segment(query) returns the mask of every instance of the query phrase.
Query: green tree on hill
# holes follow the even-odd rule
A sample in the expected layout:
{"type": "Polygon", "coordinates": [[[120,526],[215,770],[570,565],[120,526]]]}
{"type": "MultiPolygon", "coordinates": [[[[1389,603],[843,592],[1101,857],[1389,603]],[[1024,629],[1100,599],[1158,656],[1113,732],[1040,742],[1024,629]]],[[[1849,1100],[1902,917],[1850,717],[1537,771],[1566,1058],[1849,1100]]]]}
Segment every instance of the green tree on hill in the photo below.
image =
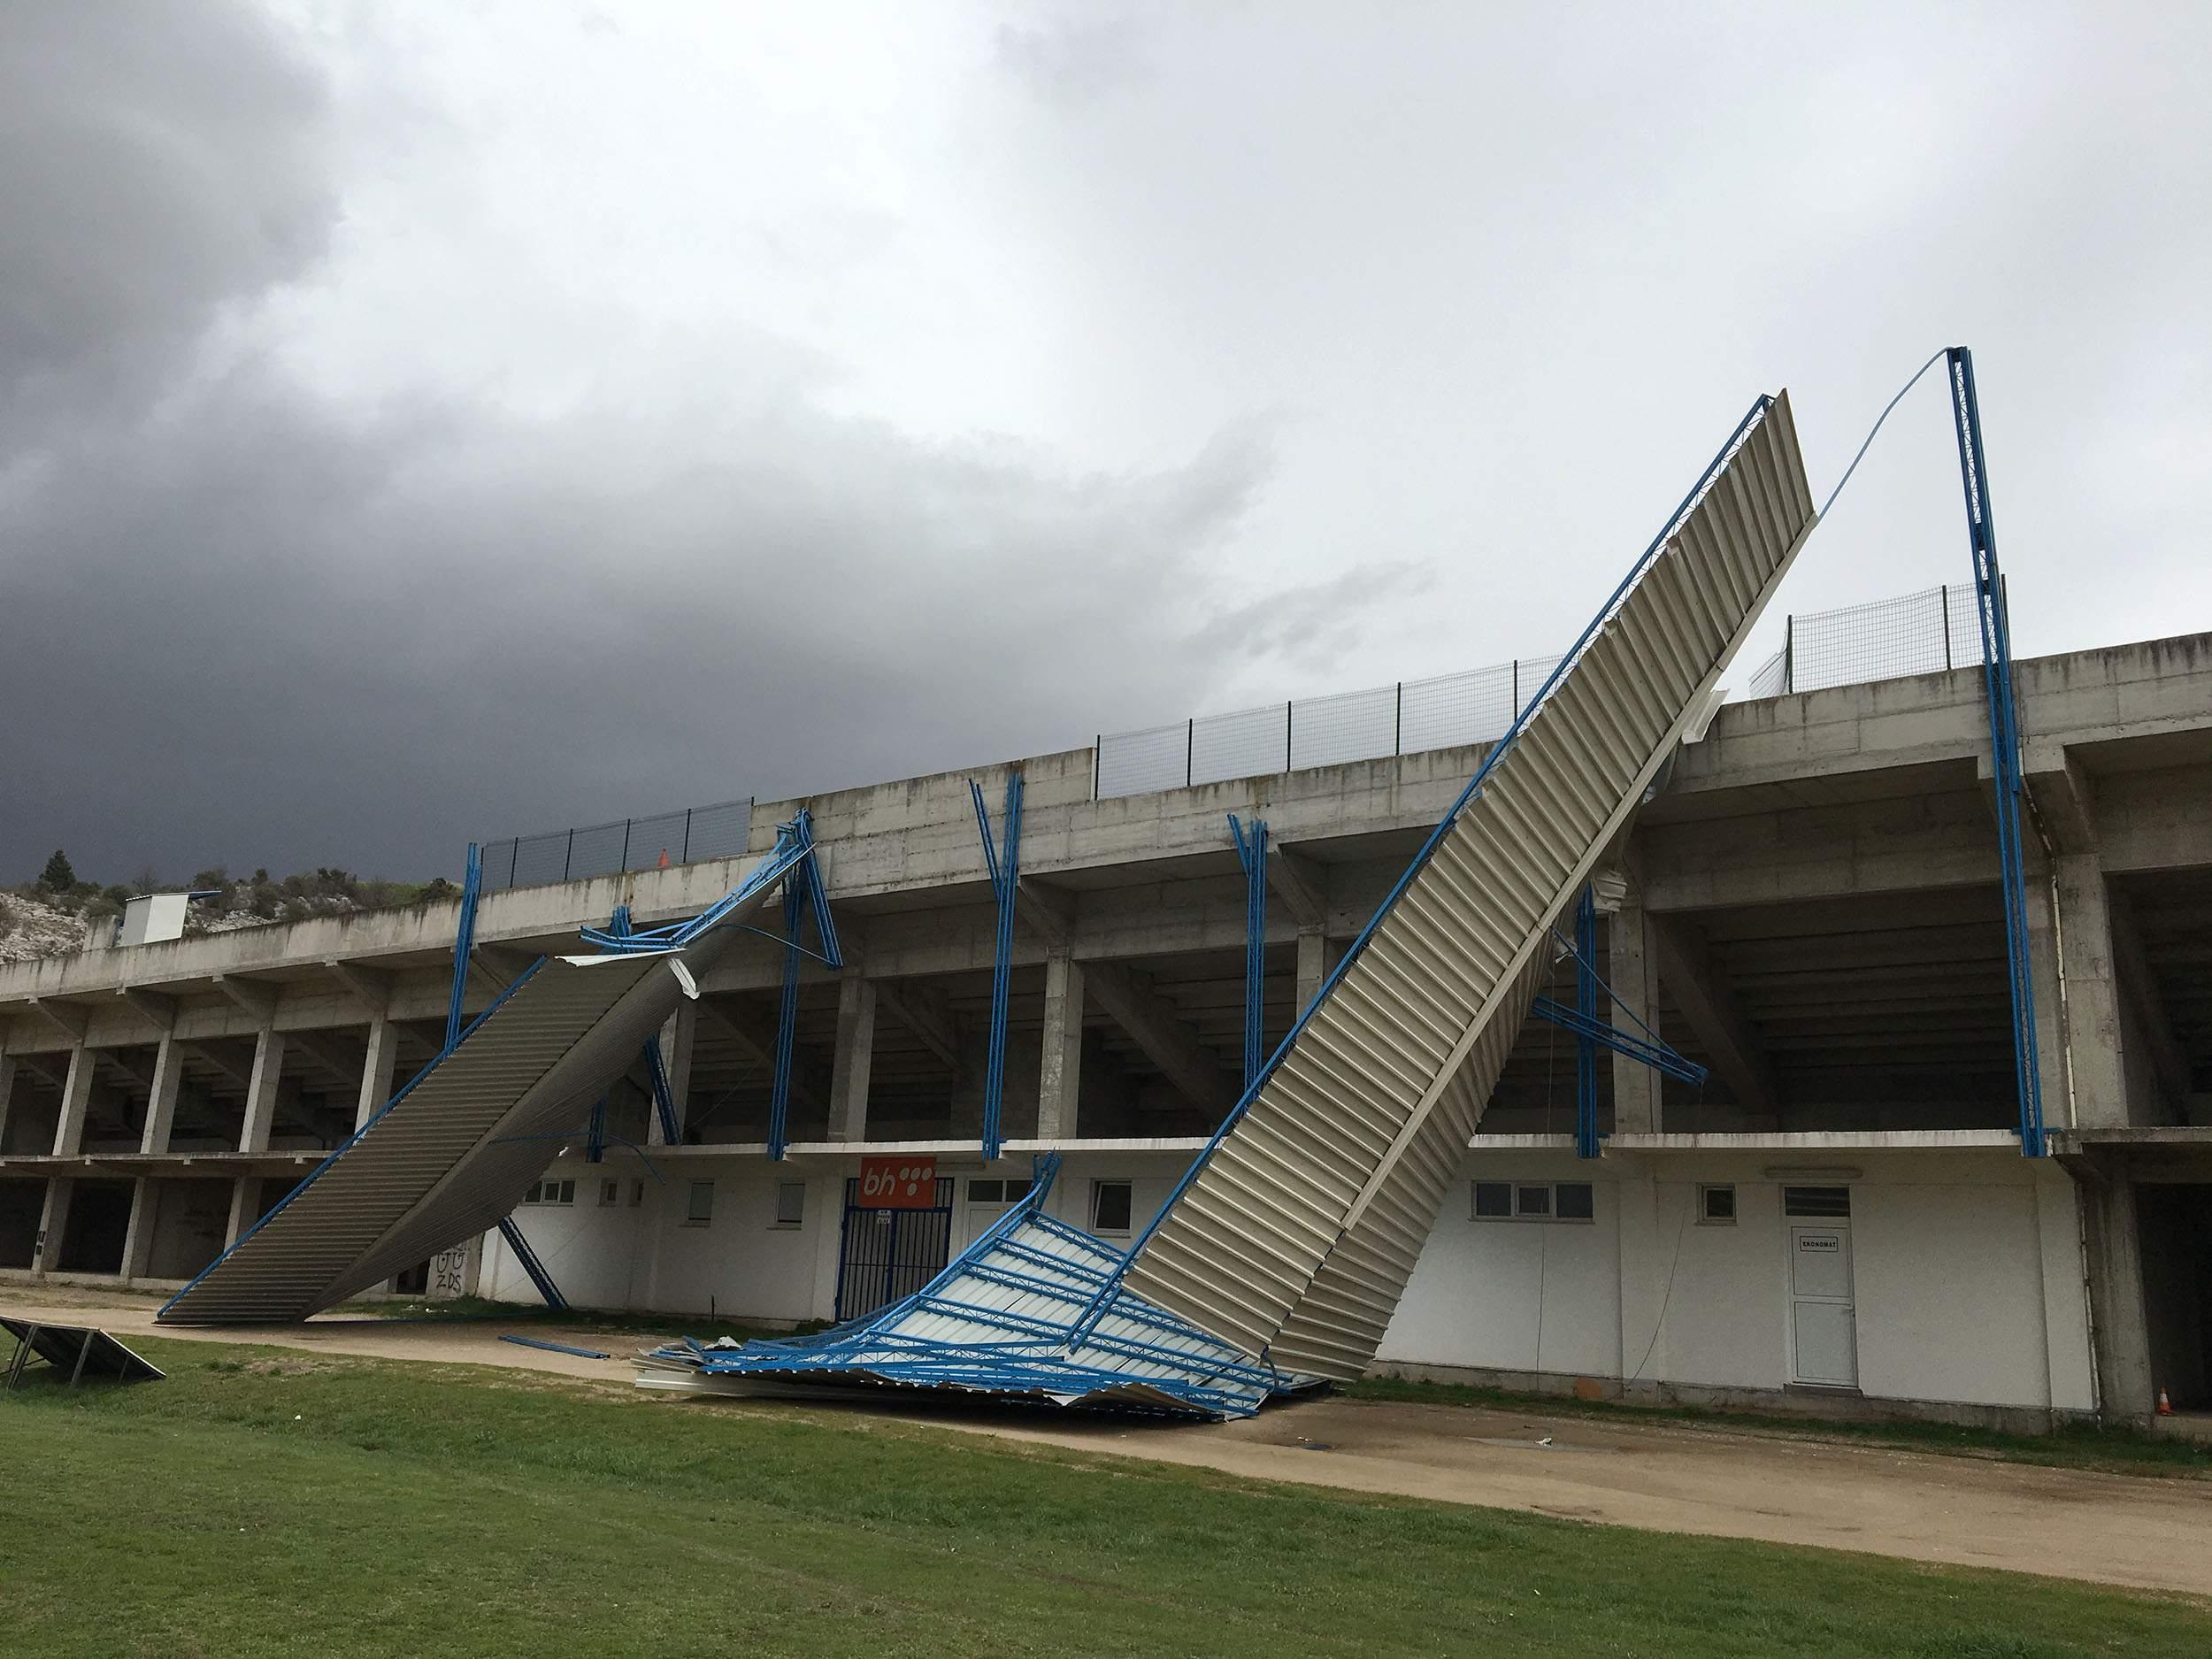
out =
{"type": "Polygon", "coordinates": [[[64,851],[58,849],[48,860],[39,879],[40,886],[53,893],[65,893],[76,884],[76,879],[73,868],[64,851]]]}

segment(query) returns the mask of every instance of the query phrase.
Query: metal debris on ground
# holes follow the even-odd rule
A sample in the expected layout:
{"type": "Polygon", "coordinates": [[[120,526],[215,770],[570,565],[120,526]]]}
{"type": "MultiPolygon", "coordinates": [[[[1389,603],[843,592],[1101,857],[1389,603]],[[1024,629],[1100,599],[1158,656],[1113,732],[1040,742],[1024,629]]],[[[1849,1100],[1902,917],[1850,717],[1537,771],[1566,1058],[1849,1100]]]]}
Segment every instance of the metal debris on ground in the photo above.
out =
{"type": "Polygon", "coordinates": [[[87,1377],[109,1377],[118,1381],[163,1380],[165,1374],[104,1329],[32,1321],[19,1317],[0,1315],[0,1329],[16,1339],[16,1348],[5,1372],[5,1388],[14,1389],[34,1354],[56,1370],[68,1369],[71,1386],[75,1386],[87,1377]]]}
{"type": "Polygon", "coordinates": [[[902,1392],[969,1394],[1010,1402],[1217,1419],[1250,1416],[1271,1397],[1317,1386],[1317,1379],[1285,1374],[1125,1290],[1117,1288],[1104,1313],[1078,1339],[1072,1327],[1122,1263],[1122,1251],[1042,1211],[1059,1160],[1039,1159],[1035,1183],[1027,1197],[919,1292],[859,1321],[801,1338],[702,1343],[687,1339],[641,1353],[638,1386],[698,1394],[838,1397],[902,1392]]]}

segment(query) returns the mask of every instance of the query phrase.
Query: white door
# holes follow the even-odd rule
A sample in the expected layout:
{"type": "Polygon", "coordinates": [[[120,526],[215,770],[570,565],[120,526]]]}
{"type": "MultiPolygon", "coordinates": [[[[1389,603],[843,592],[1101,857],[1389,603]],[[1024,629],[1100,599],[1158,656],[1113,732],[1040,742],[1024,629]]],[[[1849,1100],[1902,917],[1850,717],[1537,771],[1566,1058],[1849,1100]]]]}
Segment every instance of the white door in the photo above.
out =
{"type": "Polygon", "coordinates": [[[1791,1310],[1793,1381],[1847,1387],[1857,1386],[1849,1227],[1793,1223],[1789,1227],[1791,1310]]]}

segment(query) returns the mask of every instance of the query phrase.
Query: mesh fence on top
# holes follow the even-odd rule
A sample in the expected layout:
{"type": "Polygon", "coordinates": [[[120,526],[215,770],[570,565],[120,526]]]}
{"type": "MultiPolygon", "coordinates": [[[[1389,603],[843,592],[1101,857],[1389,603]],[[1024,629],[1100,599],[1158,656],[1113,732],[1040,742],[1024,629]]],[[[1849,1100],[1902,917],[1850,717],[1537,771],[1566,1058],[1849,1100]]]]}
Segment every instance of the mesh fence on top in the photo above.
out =
{"type": "Polygon", "coordinates": [[[741,856],[748,849],[753,803],[750,798],[507,839],[482,845],[482,887],[486,892],[580,879],[672,864],[741,856]]]}
{"type": "Polygon", "coordinates": [[[1943,586],[1901,596],[1815,613],[1791,614],[1786,620],[1785,646],[1752,672],[1747,691],[1755,698],[1938,672],[1979,664],[1982,657],[1975,587],[1970,583],[1943,586]]]}

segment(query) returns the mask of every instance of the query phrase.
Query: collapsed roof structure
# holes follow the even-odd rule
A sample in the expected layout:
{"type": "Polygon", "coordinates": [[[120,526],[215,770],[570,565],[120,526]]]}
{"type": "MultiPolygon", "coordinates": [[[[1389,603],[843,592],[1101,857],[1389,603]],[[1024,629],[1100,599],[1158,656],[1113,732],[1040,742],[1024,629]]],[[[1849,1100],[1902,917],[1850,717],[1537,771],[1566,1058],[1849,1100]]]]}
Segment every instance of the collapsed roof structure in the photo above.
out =
{"type": "MultiPolygon", "coordinates": [[[[1358,1374],[1377,1348],[1511,1042],[1535,999],[1550,937],[1706,703],[1817,518],[1785,393],[1758,399],[1607,602],[1518,716],[1146,1231],[1125,1251],[1042,1214],[1048,1180],[922,1290],[866,1320],[795,1342],[665,1348],[649,1357],[642,1383],[734,1389],[906,1386],[1213,1417],[1247,1415],[1279,1390],[1358,1374]]],[[[465,1031],[456,1015],[442,1056],[161,1311],[169,1323],[302,1319],[498,1222],[545,1164],[545,1141],[571,1136],[737,930],[752,925],[780,886],[791,931],[810,880],[819,925],[827,919],[803,818],[722,903],[677,928],[588,933],[596,954],[539,960],[465,1031]]]]}

